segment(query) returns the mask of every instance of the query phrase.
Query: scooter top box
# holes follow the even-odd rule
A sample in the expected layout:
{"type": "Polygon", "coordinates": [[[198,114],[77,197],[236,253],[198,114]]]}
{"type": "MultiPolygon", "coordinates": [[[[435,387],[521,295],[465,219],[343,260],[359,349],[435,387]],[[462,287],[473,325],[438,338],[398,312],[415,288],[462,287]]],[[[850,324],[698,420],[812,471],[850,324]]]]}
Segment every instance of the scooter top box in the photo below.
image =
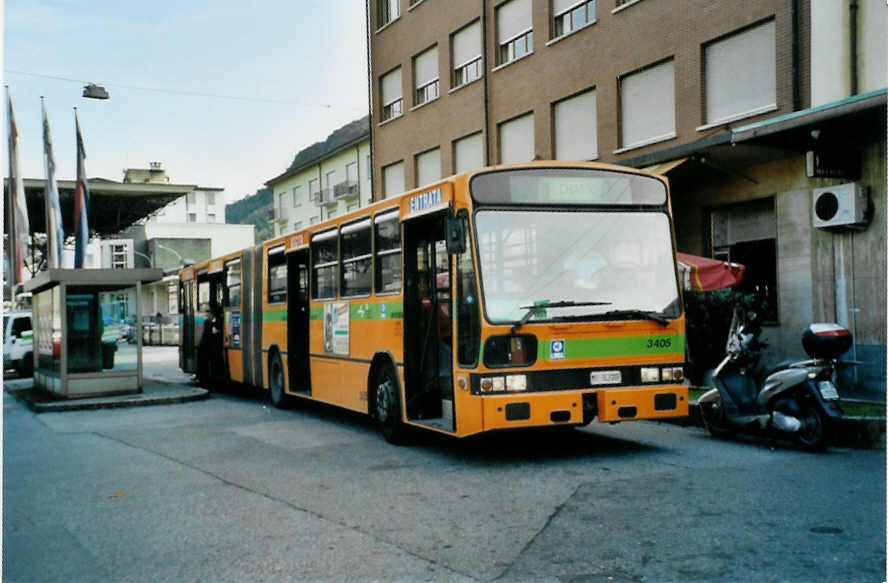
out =
{"type": "Polygon", "coordinates": [[[812,323],[804,331],[802,337],[803,348],[810,357],[816,359],[832,359],[838,357],[849,349],[853,339],[849,330],[835,323],[812,323]]]}

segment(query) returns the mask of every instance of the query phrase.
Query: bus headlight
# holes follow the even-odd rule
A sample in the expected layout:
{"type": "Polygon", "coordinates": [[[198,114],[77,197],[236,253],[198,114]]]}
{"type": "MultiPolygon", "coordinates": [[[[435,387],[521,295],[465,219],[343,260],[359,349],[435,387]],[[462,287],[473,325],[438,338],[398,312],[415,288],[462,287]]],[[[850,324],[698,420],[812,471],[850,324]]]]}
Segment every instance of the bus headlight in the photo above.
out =
{"type": "Polygon", "coordinates": [[[660,381],[660,369],[657,367],[641,367],[641,383],[654,383],[660,381]]]}
{"type": "Polygon", "coordinates": [[[527,382],[526,375],[521,374],[519,375],[510,375],[506,376],[506,390],[512,392],[525,391],[527,386],[527,382]]]}
{"type": "Polygon", "coordinates": [[[679,381],[683,380],[683,371],[682,367],[664,367],[662,370],[662,381],[679,381]]]}
{"type": "Polygon", "coordinates": [[[480,386],[482,392],[501,392],[505,390],[505,378],[500,376],[501,377],[490,377],[482,378],[480,386]]]}

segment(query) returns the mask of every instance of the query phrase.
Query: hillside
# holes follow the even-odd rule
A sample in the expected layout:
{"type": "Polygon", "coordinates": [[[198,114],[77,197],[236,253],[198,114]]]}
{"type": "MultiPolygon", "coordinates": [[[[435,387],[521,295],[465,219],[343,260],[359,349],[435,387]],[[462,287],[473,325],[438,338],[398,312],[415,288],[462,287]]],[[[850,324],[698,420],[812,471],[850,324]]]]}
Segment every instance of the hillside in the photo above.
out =
{"type": "Polygon", "coordinates": [[[237,224],[253,224],[255,228],[255,239],[257,243],[264,241],[273,237],[273,228],[272,223],[268,218],[268,211],[273,208],[272,188],[261,188],[254,194],[226,206],[226,222],[237,224]]]}

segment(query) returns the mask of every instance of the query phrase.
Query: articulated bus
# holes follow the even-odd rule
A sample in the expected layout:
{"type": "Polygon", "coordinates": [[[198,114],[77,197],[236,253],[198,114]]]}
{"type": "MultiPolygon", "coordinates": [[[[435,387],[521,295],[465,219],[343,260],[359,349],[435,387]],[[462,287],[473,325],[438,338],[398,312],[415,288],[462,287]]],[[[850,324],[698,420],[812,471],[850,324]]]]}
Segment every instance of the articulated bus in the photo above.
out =
{"type": "Polygon", "coordinates": [[[186,267],[180,273],[181,369],[194,373],[207,385],[231,381],[266,389],[275,407],[309,398],[373,416],[386,440],[399,443],[413,426],[461,437],[494,430],[687,416],[687,389],[683,377],[685,324],[676,266],[668,184],[665,178],[626,168],[596,163],[533,162],[487,168],[457,175],[247,249],[186,267]],[[206,342],[209,317],[222,341],[206,342]]]}

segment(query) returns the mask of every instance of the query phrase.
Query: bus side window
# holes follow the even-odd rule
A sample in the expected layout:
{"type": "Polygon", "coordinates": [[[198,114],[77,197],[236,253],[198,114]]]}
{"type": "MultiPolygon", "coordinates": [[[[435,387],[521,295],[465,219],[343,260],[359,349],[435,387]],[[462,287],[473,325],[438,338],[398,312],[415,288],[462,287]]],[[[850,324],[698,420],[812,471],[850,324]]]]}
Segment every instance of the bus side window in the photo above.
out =
{"type": "Polygon", "coordinates": [[[370,219],[365,220],[343,226],[340,233],[341,275],[340,287],[342,297],[349,297],[369,295],[371,291],[371,236],[370,219]]]}
{"type": "Polygon", "coordinates": [[[227,296],[225,306],[228,307],[239,308],[241,301],[241,263],[239,258],[226,263],[226,282],[227,296]]]}
{"type": "Polygon", "coordinates": [[[397,293],[401,288],[401,236],[397,210],[378,215],[375,219],[374,231],[375,241],[375,294],[386,294],[397,293]]]}
{"type": "Polygon", "coordinates": [[[336,287],[339,249],[338,251],[338,234],[335,228],[313,236],[311,242],[311,256],[313,275],[311,283],[312,287],[312,299],[331,299],[336,297],[337,291],[336,287]]]}
{"type": "Polygon", "coordinates": [[[283,244],[268,250],[267,262],[268,266],[268,279],[267,283],[268,289],[267,297],[268,303],[281,303],[286,301],[287,291],[287,271],[286,258],[283,244]]]}
{"type": "Polygon", "coordinates": [[[210,290],[210,283],[208,280],[198,281],[198,312],[207,313],[210,311],[210,299],[211,295],[210,290]]]}

